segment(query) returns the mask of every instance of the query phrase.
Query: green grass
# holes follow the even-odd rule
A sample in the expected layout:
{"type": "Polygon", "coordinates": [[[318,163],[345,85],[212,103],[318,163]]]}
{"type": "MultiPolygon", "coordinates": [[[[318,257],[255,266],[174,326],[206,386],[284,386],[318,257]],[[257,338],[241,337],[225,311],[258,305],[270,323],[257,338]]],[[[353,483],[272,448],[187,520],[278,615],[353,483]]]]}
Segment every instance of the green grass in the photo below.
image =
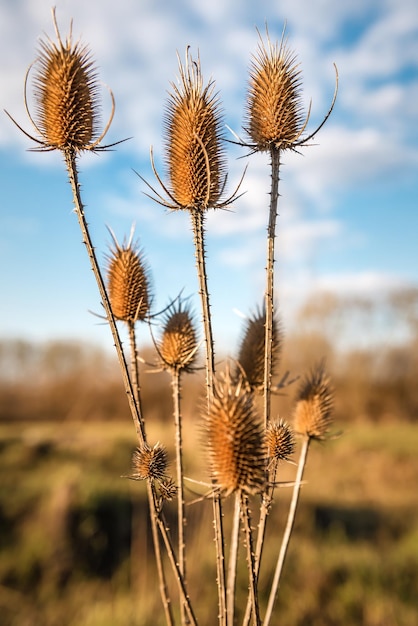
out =
{"type": "MultiPolygon", "coordinates": [[[[47,626],[143,626],[164,624],[155,576],[144,485],[121,477],[130,473],[131,455],[136,443],[132,423],[80,423],[0,424],[0,623],[4,626],[38,625],[47,626]]],[[[312,444],[300,504],[277,602],[277,623],[289,625],[336,626],[415,626],[417,617],[416,592],[418,588],[418,503],[415,493],[418,482],[418,427],[411,423],[354,424],[339,438],[324,444],[312,444]]],[[[188,549],[190,592],[201,626],[216,624],[217,606],[210,502],[189,506],[188,549]]],[[[261,606],[264,611],[290,492],[283,488],[276,493],[276,504],[268,528],[270,545],[265,551],[261,579],[261,606]]],[[[247,583],[243,557],[237,583],[241,592],[236,613],[242,615],[247,583]]],[[[195,469],[191,466],[193,455],[188,456],[188,473],[200,478],[203,452],[195,469]]],[[[148,424],[155,435],[172,436],[166,427],[148,424]]],[[[294,468],[282,464],[279,479],[291,479],[294,468]]],[[[187,429],[190,447],[195,432],[191,424],[187,429]]],[[[167,510],[169,520],[176,518],[167,510]]],[[[254,509],[253,524],[258,520],[254,509]]]]}

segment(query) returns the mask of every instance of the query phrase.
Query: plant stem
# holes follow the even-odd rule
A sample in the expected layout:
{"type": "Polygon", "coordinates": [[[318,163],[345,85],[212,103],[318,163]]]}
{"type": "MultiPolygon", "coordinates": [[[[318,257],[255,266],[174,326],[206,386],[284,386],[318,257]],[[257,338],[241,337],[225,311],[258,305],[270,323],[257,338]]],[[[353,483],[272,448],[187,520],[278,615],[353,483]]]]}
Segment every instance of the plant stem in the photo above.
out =
{"type": "Polygon", "coordinates": [[[260,620],[258,598],[258,576],[254,556],[252,536],[250,513],[248,502],[248,496],[242,493],[241,498],[241,512],[246,540],[247,554],[247,564],[249,576],[249,585],[254,626],[260,626],[261,622],[260,620]]]}
{"type": "MultiPolygon", "coordinates": [[[[157,510],[155,490],[151,481],[147,480],[147,492],[152,532],[154,551],[159,581],[159,585],[161,600],[163,605],[167,626],[173,626],[174,624],[170,598],[168,592],[161,548],[156,519],[158,515],[157,510]]],[[[135,327],[133,322],[128,322],[131,356],[131,372],[133,389],[136,402],[142,416],[138,361],[137,356],[137,345],[135,327]]]]}
{"type": "Polygon", "coordinates": [[[84,208],[81,198],[76,161],[76,156],[73,150],[66,150],[64,154],[65,161],[72,190],[75,209],[82,234],[82,238],[86,248],[97,284],[104,309],[112,334],[122,374],[125,391],[127,396],[138,439],[141,444],[146,443],[145,431],[142,416],[136,401],[127,363],[125,357],[120,337],[109,299],[101,273],[95,252],[90,236],[87,222],[85,217],[84,208]]]}
{"type": "Polygon", "coordinates": [[[168,593],[163,563],[159,536],[158,531],[158,513],[156,505],[156,496],[154,487],[151,480],[147,480],[147,491],[150,513],[151,526],[153,539],[154,550],[159,580],[160,595],[164,610],[167,626],[174,626],[174,623],[171,606],[171,601],[168,593]]]}
{"type": "MultiPolygon", "coordinates": [[[[176,368],[172,370],[172,391],[174,412],[175,430],[176,466],[177,472],[177,497],[178,507],[177,511],[178,519],[178,557],[179,569],[184,581],[186,581],[185,529],[186,521],[185,512],[184,489],[183,454],[182,445],[182,435],[181,400],[181,372],[176,368]]],[[[185,611],[181,609],[182,623],[185,624],[185,611]]]]}
{"type": "MultiPolygon", "coordinates": [[[[264,493],[260,509],[260,516],[258,526],[257,541],[254,556],[254,570],[258,579],[261,564],[261,560],[264,543],[267,520],[273,500],[274,486],[277,468],[277,462],[275,462],[273,470],[269,474],[271,484],[267,486],[266,492],[264,493]]],[[[251,593],[249,593],[245,614],[243,622],[243,626],[248,626],[251,617],[252,603],[251,593]]]]}
{"type": "MultiPolygon", "coordinates": [[[[136,340],[135,323],[131,321],[128,324],[128,328],[130,344],[131,364],[131,378],[132,384],[135,400],[137,404],[139,412],[143,415],[141,397],[140,382],[138,360],[137,342],[136,340]]],[[[142,421],[143,425],[145,424],[143,416],[142,421]]]]}
{"type": "Polygon", "coordinates": [[[270,419],[271,401],[272,363],[273,335],[274,303],[274,262],[277,212],[279,192],[278,194],[279,184],[280,154],[280,150],[273,147],[270,152],[271,158],[271,182],[270,203],[269,220],[267,232],[267,253],[266,276],[265,307],[265,346],[264,369],[264,419],[266,427],[270,419]]]}
{"type": "Polygon", "coordinates": [[[210,406],[213,396],[215,367],[214,354],[214,347],[210,309],[210,301],[207,282],[206,263],[205,257],[204,222],[204,212],[199,210],[195,210],[191,212],[194,239],[196,263],[199,285],[199,293],[201,301],[202,313],[206,350],[206,372],[208,408],[210,406]]]}
{"type": "MultiPolygon", "coordinates": [[[[131,413],[140,445],[146,445],[146,437],[144,424],[140,407],[140,401],[139,388],[133,385],[124,353],[122,344],[107,292],[97,259],[94,247],[92,243],[81,197],[75,153],[69,150],[64,152],[64,157],[73,194],[74,205],[82,234],[83,243],[85,244],[107,319],[110,326],[118,358],[131,413]]],[[[173,622],[170,607],[170,603],[167,594],[160,547],[157,533],[153,528],[154,547],[160,579],[160,589],[168,626],[172,626],[173,622]]],[[[156,513],[155,495],[151,486],[148,486],[148,498],[150,510],[151,524],[155,523],[156,513]]],[[[136,362],[136,346],[133,354],[136,362]]],[[[135,377],[136,366],[133,371],[135,377]]]]}
{"type": "Polygon", "coordinates": [[[226,587],[225,556],[223,518],[221,497],[214,486],[213,488],[212,500],[213,508],[213,518],[216,552],[217,574],[218,598],[218,612],[219,626],[227,626],[227,610],[226,587]]]}
{"type": "Polygon", "coordinates": [[[235,500],[234,513],[231,534],[231,541],[228,565],[227,596],[227,618],[228,626],[233,626],[234,620],[235,589],[236,583],[239,537],[241,505],[241,495],[238,490],[235,495],[235,500]]]}
{"type": "MultiPolygon", "coordinates": [[[[207,403],[209,412],[213,397],[215,367],[213,338],[211,320],[209,295],[207,281],[204,238],[204,212],[199,210],[190,211],[194,238],[196,263],[199,285],[199,293],[201,300],[202,314],[206,348],[206,370],[207,392],[207,403]]],[[[224,537],[221,496],[214,486],[212,498],[214,515],[213,517],[216,553],[217,573],[219,625],[226,626],[227,613],[226,590],[225,557],[224,537]]]]}
{"type": "Polygon", "coordinates": [[[310,439],[307,435],[303,440],[291,501],[285,530],[283,536],[282,541],[270,594],[266,613],[263,625],[268,626],[270,622],[274,604],[276,599],[279,583],[292,531],[295,518],[299,495],[309,447],[310,439]]]}
{"type": "Polygon", "coordinates": [[[192,626],[197,626],[197,622],[186,588],[185,583],[181,574],[173,547],[167,530],[167,526],[161,514],[155,517],[159,528],[166,548],[167,554],[177,582],[181,598],[187,612],[188,617],[192,626]]]}

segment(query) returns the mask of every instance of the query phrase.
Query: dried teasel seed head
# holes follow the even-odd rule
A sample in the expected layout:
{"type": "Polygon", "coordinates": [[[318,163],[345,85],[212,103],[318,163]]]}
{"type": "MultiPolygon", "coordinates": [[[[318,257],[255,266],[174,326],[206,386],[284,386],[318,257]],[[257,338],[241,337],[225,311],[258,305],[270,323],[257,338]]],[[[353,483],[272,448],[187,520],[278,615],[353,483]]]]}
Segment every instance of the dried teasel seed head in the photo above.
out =
{"type": "Polygon", "coordinates": [[[178,302],[170,307],[166,313],[164,323],[162,335],[158,345],[158,350],[162,363],[163,367],[180,371],[192,371],[193,367],[196,362],[198,345],[197,338],[197,332],[192,314],[189,308],[183,305],[183,303],[180,299],[178,302]]]}
{"type": "MultiPolygon", "coordinates": [[[[253,316],[249,318],[246,324],[239,350],[238,359],[239,367],[246,377],[246,381],[253,392],[263,388],[265,360],[265,319],[266,321],[265,306],[256,312],[253,316]]],[[[273,323],[272,368],[272,375],[274,375],[278,366],[282,346],[280,326],[275,316],[273,323]]]]}
{"type": "Polygon", "coordinates": [[[171,501],[176,497],[178,490],[177,486],[171,478],[167,478],[159,482],[159,491],[161,496],[163,500],[171,501]]]}
{"type": "Polygon", "coordinates": [[[284,39],[284,32],[280,43],[272,43],[267,32],[267,43],[263,42],[261,35],[257,54],[253,56],[251,67],[246,109],[246,129],[253,143],[256,150],[264,151],[273,148],[282,150],[292,148],[299,139],[304,129],[305,124],[301,100],[301,73],[298,67],[295,54],[289,50],[284,39]]]}
{"type": "Polygon", "coordinates": [[[110,248],[110,253],[107,257],[107,283],[109,297],[113,313],[116,319],[131,323],[145,319],[149,313],[151,303],[150,282],[149,270],[145,263],[143,254],[136,243],[132,243],[133,231],[127,243],[119,244],[114,234],[110,231],[114,243],[110,248]]]}
{"type": "Polygon", "coordinates": [[[248,493],[257,493],[263,490],[265,478],[265,447],[262,427],[253,403],[253,396],[244,387],[241,380],[236,384],[232,382],[228,372],[223,379],[216,382],[214,397],[208,414],[206,418],[206,435],[205,444],[208,448],[211,475],[213,480],[223,493],[227,495],[239,490],[248,493]]]}
{"type": "Polygon", "coordinates": [[[329,434],[329,429],[332,423],[333,404],[333,392],[330,387],[330,382],[328,376],[325,371],[324,364],[320,363],[305,378],[302,382],[298,393],[296,405],[294,412],[293,421],[294,429],[297,433],[310,438],[319,439],[325,439],[329,434]]]}
{"type": "Polygon", "coordinates": [[[283,420],[281,419],[277,422],[269,422],[266,431],[266,439],[267,455],[270,460],[280,461],[281,460],[288,460],[294,451],[295,445],[294,435],[289,425],[283,420]]]}
{"type": "Polygon", "coordinates": [[[180,80],[178,86],[174,85],[168,101],[165,122],[165,141],[167,150],[166,163],[170,182],[168,193],[174,204],[171,208],[195,210],[204,210],[218,206],[225,185],[226,175],[226,165],[222,131],[223,119],[220,110],[218,97],[214,92],[214,85],[211,80],[205,87],[201,73],[200,60],[194,61],[187,49],[185,66],[179,61],[180,80]]]}
{"type": "Polygon", "coordinates": [[[160,444],[158,443],[152,448],[146,444],[141,445],[133,454],[133,473],[131,477],[136,480],[141,480],[152,479],[160,481],[166,480],[166,472],[168,464],[168,459],[166,449],[160,444]]]}
{"type": "MultiPolygon", "coordinates": [[[[38,61],[34,78],[34,94],[36,105],[36,115],[33,124],[42,137],[41,143],[45,149],[56,149],[76,152],[95,149],[105,133],[99,137],[98,127],[99,117],[99,88],[96,70],[88,47],[72,41],[71,31],[65,42],[61,39],[53,10],[53,17],[57,38],[56,43],[49,39],[41,41],[38,61]]],[[[110,120],[105,132],[110,124],[110,120]]]]}

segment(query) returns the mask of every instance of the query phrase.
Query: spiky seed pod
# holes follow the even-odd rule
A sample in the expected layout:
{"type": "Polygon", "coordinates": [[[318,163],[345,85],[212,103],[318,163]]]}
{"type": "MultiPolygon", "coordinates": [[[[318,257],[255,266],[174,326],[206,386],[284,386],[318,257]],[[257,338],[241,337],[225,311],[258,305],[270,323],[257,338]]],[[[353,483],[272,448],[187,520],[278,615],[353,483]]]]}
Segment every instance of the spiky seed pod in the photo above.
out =
{"type": "Polygon", "coordinates": [[[282,150],[292,148],[299,138],[305,126],[301,98],[301,74],[296,61],[296,55],[289,50],[283,37],[279,44],[271,42],[267,33],[267,43],[262,42],[261,35],[257,54],[252,59],[246,109],[246,129],[256,149],[260,151],[265,151],[273,148],[282,150]]]}
{"type": "MultiPolygon", "coordinates": [[[[257,391],[263,389],[264,375],[265,343],[265,306],[256,312],[253,316],[248,319],[239,349],[238,360],[239,365],[246,378],[247,383],[252,391],[257,391]]],[[[272,375],[274,375],[278,366],[282,345],[280,327],[277,318],[274,318],[273,323],[272,366],[272,375]]]]}
{"type": "Polygon", "coordinates": [[[209,413],[206,418],[206,436],[205,444],[208,448],[211,475],[214,481],[226,496],[240,489],[247,493],[254,493],[261,492],[264,486],[265,476],[265,451],[264,440],[261,423],[255,409],[252,396],[239,381],[235,386],[227,374],[224,381],[217,381],[213,400],[209,413]]]}
{"type": "Polygon", "coordinates": [[[113,234],[111,233],[114,245],[110,247],[110,253],[107,257],[108,264],[107,269],[107,275],[108,291],[113,313],[116,319],[131,323],[145,319],[149,312],[151,300],[149,271],[144,260],[143,255],[137,244],[132,243],[132,235],[127,243],[120,245],[113,234]]]}
{"type": "Polygon", "coordinates": [[[277,422],[268,422],[266,433],[266,439],[267,455],[269,459],[278,461],[283,460],[288,460],[294,451],[295,445],[294,435],[289,425],[283,420],[281,419],[277,422]]]}
{"type": "Polygon", "coordinates": [[[166,478],[159,483],[159,491],[161,496],[163,500],[171,501],[177,496],[178,489],[174,482],[171,478],[166,478]]]}
{"type": "Polygon", "coordinates": [[[333,392],[330,387],[330,383],[329,378],[325,371],[323,363],[319,363],[305,378],[302,382],[298,394],[293,419],[295,432],[307,437],[317,439],[323,439],[328,436],[333,417],[333,392]]]}
{"type": "Polygon", "coordinates": [[[197,359],[197,333],[193,317],[189,308],[183,307],[183,303],[180,300],[178,303],[170,307],[167,312],[165,317],[162,336],[158,346],[158,351],[161,358],[163,367],[180,371],[191,371],[197,359]]]}
{"type": "Polygon", "coordinates": [[[167,452],[161,444],[158,443],[152,448],[146,444],[139,447],[133,454],[133,473],[131,477],[136,480],[141,480],[152,479],[162,481],[166,480],[166,473],[168,462],[167,452]]]}
{"type": "Polygon", "coordinates": [[[218,97],[214,92],[214,85],[212,81],[204,86],[201,73],[200,60],[194,61],[187,50],[185,67],[179,60],[180,81],[179,85],[174,85],[168,101],[165,122],[165,140],[167,151],[166,162],[170,183],[168,192],[175,205],[171,208],[195,210],[201,211],[210,208],[215,208],[219,203],[225,184],[226,165],[222,131],[223,123],[218,97]]]}
{"type": "Polygon", "coordinates": [[[42,136],[44,147],[48,149],[71,150],[76,152],[93,148],[98,138],[99,100],[99,89],[96,70],[88,47],[78,42],[73,44],[71,32],[64,43],[61,39],[53,12],[53,18],[58,40],[55,44],[49,38],[45,41],[41,41],[37,70],[34,79],[34,93],[36,104],[36,119],[35,126],[42,136]]]}

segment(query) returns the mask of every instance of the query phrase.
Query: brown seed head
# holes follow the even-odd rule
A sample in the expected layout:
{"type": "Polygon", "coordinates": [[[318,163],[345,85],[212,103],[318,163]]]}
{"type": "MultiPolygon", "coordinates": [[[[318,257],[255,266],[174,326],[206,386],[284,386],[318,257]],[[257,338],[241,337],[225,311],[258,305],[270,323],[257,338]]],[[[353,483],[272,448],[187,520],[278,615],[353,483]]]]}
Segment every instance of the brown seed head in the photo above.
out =
{"type": "Polygon", "coordinates": [[[222,143],[222,118],[219,107],[219,102],[211,81],[204,87],[200,66],[200,60],[194,61],[187,50],[185,67],[179,61],[180,75],[180,85],[174,85],[168,103],[165,122],[167,154],[166,160],[170,183],[169,194],[175,206],[172,208],[195,210],[203,210],[216,207],[219,203],[225,184],[225,155],[222,143]]]}
{"type": "Polygon", "coordinates": [[[294,428],[296,432],[310,438],[321,439],[326,438],[329,433],[329,429],[332,423],[333,403],[333,393],[330,387],[330,381],[321,362],[303,381],[300,388],[294,413],[294,428]]]}
{"type": "Polygon", "coordinates": [[[158,346],[158,351],[164,367],[181,371],[192,371],[197,358],[197,333],[193,317],[189,308],[183,307],[183,303],[180,301],[168,310],[166,314],[162,336],[158,346]]]}
{"type": "MultiPolygon", "coordinates": [[[[263,388],[264,374],[265,342],[265,306],[259,310],[247,321],[238,356],[238,362],[241,369],[251,390],[256,391],[263,388]]],[[[278,365],[282,346],[279,324],[276,318],[273,321],[272,375],[274,375],[278,365]]]]}
{"type": "Polygon", "coordinates": [[[153,479],[161,481],[166,480],[166,473],[168,462],[167,453],[164,447],[158,443],[152,448],[145,444],[144,444],[135,451],[133,455],[133,469],[134,471],[131,477],[136,480],[140,480],[153,479]]]}
{"type": "Polygon", "coordinates": [[[58,40],[55,44],[52,40],[41,41],[37,72],[34,78],[34,92],[36,103],[36,121],[35,126],[42,136],[44,147],[48,149],[71,150],[76,152],[93,148],[96,144],[99,113],[99,92],[96,72],[89,49],[78,42],[73,45],[71,31],[64,44],[60,37],[54,14],[53,15],[58,40]]]}
{"type": "Polygon", "coordinates": [[[250,136],[255,148],[261,151],[269,150],[274,147],[276,149],[287,149],[292,148],[299,138],[304,128],[304,119],[300,95],[301,81],[301,74],[297,64],[295,54],[288,49],[283,38],[280,43],[273,44],[267,36],[267,45],[260,37],[258,54],[253,56],[250,72],[246,117],[246,130],[250,136]]]}
{"type": "Polygon", "coordinates": [[[145,319],[149,312],[151,301],[149,271],[144,261],[143,255],[136,245],[132,243],[132,238],[121,246],[117,241],[112,232],[113,245],[110,249],[110,253],[107,258],[108,263],[107,274],[108,291],[113,313],[116,319],[131,323],[145,319]]]}
{"type": "Polygon", "coordinates": [[[277,422],[269,422],[266,432],[266,438],[267,454],[269,459],[278,461],[281,460],[288,460],[291,455],[293,454],[295,445],[294,436],[290,427],[284,420],[280,420],[277,422]]]}
{"type": "Polygon", "coordinates": [[[265,449],[262,428],[253,403],[252,395],[239,383],[234,385],[227,374],[225,380],[216,384],[214,397],[209,414],[206,419],[206,444],[208,448],[211,474],[213,479],[226,496],[240,489],[247,493],[255,493],[263,490],[265,477],[265,449]]]}
{"type": "Polygon", "coordinates": [[[176,497],[178,490],[177,486],[171,478],[166,478],[159,482],[159,492],[163,500],[171,501],[176,497]]]}

